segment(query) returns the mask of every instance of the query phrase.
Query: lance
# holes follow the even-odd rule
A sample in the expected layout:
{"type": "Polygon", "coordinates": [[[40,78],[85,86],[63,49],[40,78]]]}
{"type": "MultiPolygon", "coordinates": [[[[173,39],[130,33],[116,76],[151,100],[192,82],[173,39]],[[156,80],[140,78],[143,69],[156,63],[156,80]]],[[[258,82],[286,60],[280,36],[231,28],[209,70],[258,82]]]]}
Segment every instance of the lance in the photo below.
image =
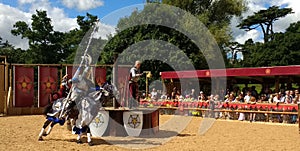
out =
{"type": "MultiPolygon", "coordinates": [[[[91,42],[95,32],[96,32],[97,26],[99,22],[99,19],[97,19],[96,23],[93,28],[93,31],[92,31],[90,36],[88,42],[87,46],[82,57],[81,63],[80,63],[79,67],[81,67],[83,63],[86,58],[86,56],[89,56],[90,57],[87,52],[88,52],[88,50],[90,46],[91,42]]],[[[70,91],[67,96],[64,100],[63,106],[60,113],[59,118],[62,118],[66,105],[70,100],[69,100],[71,96],[71,94],[73,90],[73,84],[70,89],[70,91]]],[[[90,64],[92,60],[90,59],[89,65],[90,64]]],[[[76,76],[76,73],[75,74],[76,76]]]]}

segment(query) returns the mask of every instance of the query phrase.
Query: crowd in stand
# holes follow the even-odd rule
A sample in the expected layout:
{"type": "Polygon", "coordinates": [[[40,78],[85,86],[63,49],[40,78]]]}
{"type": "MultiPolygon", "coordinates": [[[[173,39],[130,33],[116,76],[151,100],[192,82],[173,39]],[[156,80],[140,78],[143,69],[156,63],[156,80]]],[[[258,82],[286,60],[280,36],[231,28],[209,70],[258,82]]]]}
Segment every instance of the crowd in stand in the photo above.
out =
{"type": "MultiPolygon", "coordinates": [[[[207,108],[214,109],[222,108],[228,109],[228,107],[224,107],[224,104],[242,103],[245,104],[255,104],[264,103],[280,105],[283,104],[296,104],[300,103],[300,95],[298,89],[290,90],[282,90],[278,93],[273,93],[271,89],[266,89],[258,93],[255,86],[248,88],[244,88],[241,90],[237,87],[230,91],[229,88],[224,94],[208,95],[201,91],[197,94],[194,89],[181,93],[175,86],[170,94],[158,92],[154,88],[148,97],[151,98],[151,102],[169,101],[172,102],[204,102],[208,104],[207,108]]],[[[219,118],[224,117],[230,119],[237,119],[241,121],[245,120],[249,120],[250,122],[259,121],[264,121],[267,117],[263,114],[247,113],[235,112],[237,113],[232,112],[228,113],[224,112],[216,112],[207,114],[202,111],[201,114],[203,116],[209,116],[215,118],[219,118]]],[[[271,118],[272,121],[288,123],[297,123],[297,115],[272,115],[271,118]]],[[[275,108],[271,111],[286,111],[288,110],[279,109],[275,108]]],[[[297,112],[296,107],[287,111],[293,112],[297,112]]]]}

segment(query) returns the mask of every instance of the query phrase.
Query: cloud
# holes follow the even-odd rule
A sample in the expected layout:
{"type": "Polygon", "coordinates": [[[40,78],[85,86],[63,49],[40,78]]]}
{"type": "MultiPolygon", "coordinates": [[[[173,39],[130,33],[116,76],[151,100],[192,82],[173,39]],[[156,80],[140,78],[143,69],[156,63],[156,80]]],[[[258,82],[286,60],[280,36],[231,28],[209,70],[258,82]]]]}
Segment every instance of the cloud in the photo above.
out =
{"type": "Polygon", "coordinates": [[[99,23],[98,26],[98,31],[96,32],[95,33],[93,37],[93,38],[97,38],[97,39],[99,38],[107,40],[109,35],[112,35],[113,36],[116,32],[115,28],[117,28],[110,25],[108,25],[101,23],[99,23]]]}
{"type": "Polygon", "coordinates": [[[252,31],[245,32],[239,35],[235,38],[235,41],[239,43],[244,44],[244,42],[251,38],[252,38],[253,41],[258,41],[262,42],[262,39],[260,37],[260,31],[256,30],[250,30],[252,31]]]}
{"type": "MultiPolygon", "coordinates": [[[[69,18],[62,8],[54,7],[51,4],[49,0],[19,0],[18,2],[20,6],[16,8],[8,5],[0,4],[0,37],[2,37],[4,41],[8,40],[15,48],[21,48],[25,50],[29,48],[27,39],[23,39],[19,36],[13,36],[10,31],[13,29],[13,25],[18,21],[23,21],[30,25],[32,21],[31,20],[32,14],[36,14],[36,10],[43,10],[47,11],[47,16],[51,19],[54,30],[57,31],[66,32],[79,27],[77,23],[77,18],[69,18]],[[26,7],[23,11],[24,5],[26,5],[26,7]]],[[[113,26],[102,24],[100,24],[101,31],[95,35],[103,39],[107,39],[107,34],[115,34],[115,29],[113,26]]]]}
{"type": "Polygon", "coordinates": [[[43,10],[47,11],[47,16],[52,19],[51,20],[55,31],[58,31],[65,32],[78,27],[76,18],[70,18],[65,14],[63,9],[56,7],[52,7],[48,0],[19,0],[20,8],[16,8],[6,5],[0,3],[0,29],[1,33],[0,36],[5,40],[7,40],[16,48],[28,49],[29,48],[27,39],[21,39],[18,35],[18,37],[12,35],[10,31],[13,29],[13,25],[18,21],[23,21],[25,22],[29,25],[31,25],[31,20],[32,14],[36,14],[36,10],[43,10]],[[28,7],[26,12],[20,9],[24,4],[27,4],[29,8],[28,7]]]}
{"type": "Polygon", "coordinates": [[[16,21],[19,21],[30,22],[31,15],[32,14],[23,12],[16,8],[11,7],[0,3],[0,29],[1,33],[0,35],[3,39],[3,41],[9,40],[8,41],[9,43],[14,45],[16,48],[20,48],[27,49],[28,47],[28,40],[24,39],[20,39],[22,38],[19,36],[13,36],[11,33],[12,28],[16,21]]]}
{"type": "MultiPolygon", "coordinates": [[[[248,10],[241,15],[244,20],[247,16],[252,15],[256,12],[262,9],[266,9],[270,6],[274,6],[273,5],[285,7],[292,8],[295,13],[293,14],[288,15],[274,22],[274,32],[284,32],[287,27],[292,23],[297,21],[300,20],[300,1],[294,0],[268,0],[270,1],[262,0],[247,0],[247,4],[248,10]]],[[[259,28],[257,31],[251,32],[250,33],[240,29],[236,27],[240,22],[241,20],[238,18],[234,18],[231,20],[231,24],[232,34],[234,38],[234,41],[239,41],[237,42],[243,43],[247,38],[251,38],[255,41],[262,41],[262,33],[259,28]],[[254,37],[249,37],[251,36],[256,36],[254,37]],[[256,35],[259,34],[259,36],[256,35]]]]}
{"type": "Polygon", "coordinates": [[[284,32],[286,28],[288,28],[290,24],[296,22],[300,20],[300,1],[294,0],[284,0],[279,4],[284,5],[282,4],[286,5],[287,8],[292,8],[294,13],[288,15],[283,18],[282,18],[277,21],[275,21],[274,26],[274,31],[277,32],[284,32]]]}
{"type": "Polygon", "coordinates": [[[36,2],[38,0],[18,0],[18,3],[21,4],[30,4],[36,2]]]}
{"type": "Polygon", "coordinates": [[[71,8],[75,8],[81,11],[83,11],[96,8],[100,6],[103,6],[104,4],[103,0],[62,0],[62,2],[66,7],[71,8]]]}

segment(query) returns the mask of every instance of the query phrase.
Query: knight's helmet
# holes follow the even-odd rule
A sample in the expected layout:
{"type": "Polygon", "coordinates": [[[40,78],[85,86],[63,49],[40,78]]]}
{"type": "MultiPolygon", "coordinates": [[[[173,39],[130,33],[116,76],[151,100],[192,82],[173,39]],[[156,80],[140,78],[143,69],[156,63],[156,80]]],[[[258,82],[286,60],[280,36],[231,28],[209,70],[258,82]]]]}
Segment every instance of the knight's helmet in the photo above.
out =
{"type": "Polygon", "coordinates": [[[81,57],[85,62],[85,65],[88,66],[92,63],[92,58],[89,54],[85,54],[85,55],[81,57]]]}
{"type": "Polygon", "coordinates": [[[86,73],[86,78],[89,79],[89,80],[94,82],[94,74],[93,76],[94,67],[92,67],[90,66],[92,62],[92,57],[88,54],[84,55],[86,56],[82,56],[82,60],[83,58],[85,62],[85,67],[88,68],[87,75],[86,73]]]}

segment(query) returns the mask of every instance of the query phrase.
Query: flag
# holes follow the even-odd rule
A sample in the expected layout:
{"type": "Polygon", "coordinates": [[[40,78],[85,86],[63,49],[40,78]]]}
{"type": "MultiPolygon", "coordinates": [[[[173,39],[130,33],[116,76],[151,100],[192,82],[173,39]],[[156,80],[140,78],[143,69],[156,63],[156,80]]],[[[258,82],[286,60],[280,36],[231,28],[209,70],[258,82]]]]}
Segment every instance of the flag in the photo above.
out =
{"type": "Polygon", "coordinates": [[[55,67],[40,67],[39,65],[38,69],[39,77],[39,91],[38,96],[39,102],[38,106],[41,107],[43,107],[47,105],[48,103],[48,97],[50,93],[55,92],[58,90],[58,84],[59,86],[58,79],[58,69],[55,67]]]}
{"type": "Polygon", "coordinates": [[[96,67],[95,72],[95,84],[98,84],[100,86],[106,82],[106,69],[101,67],[96,67]]]}
{"type": "Polygon", "coordinates": [[[32,67],[14,66],[14,82],[15,80],[14,87],[14,106],[17,107],[32,107],[34,102],[34,68],[32,67]]]}
{"type": "Polygon", "coordinates": [[[118,67],[118,74],[117,78],[118,84],[118,89],[120,97],[120,98],[122,102],[121,104],[124,106],[126,106],[126,103],[124,102],[127,102],[129,95],[129,89],[128,82],[129,74],[131,67],[118,67]]]}

